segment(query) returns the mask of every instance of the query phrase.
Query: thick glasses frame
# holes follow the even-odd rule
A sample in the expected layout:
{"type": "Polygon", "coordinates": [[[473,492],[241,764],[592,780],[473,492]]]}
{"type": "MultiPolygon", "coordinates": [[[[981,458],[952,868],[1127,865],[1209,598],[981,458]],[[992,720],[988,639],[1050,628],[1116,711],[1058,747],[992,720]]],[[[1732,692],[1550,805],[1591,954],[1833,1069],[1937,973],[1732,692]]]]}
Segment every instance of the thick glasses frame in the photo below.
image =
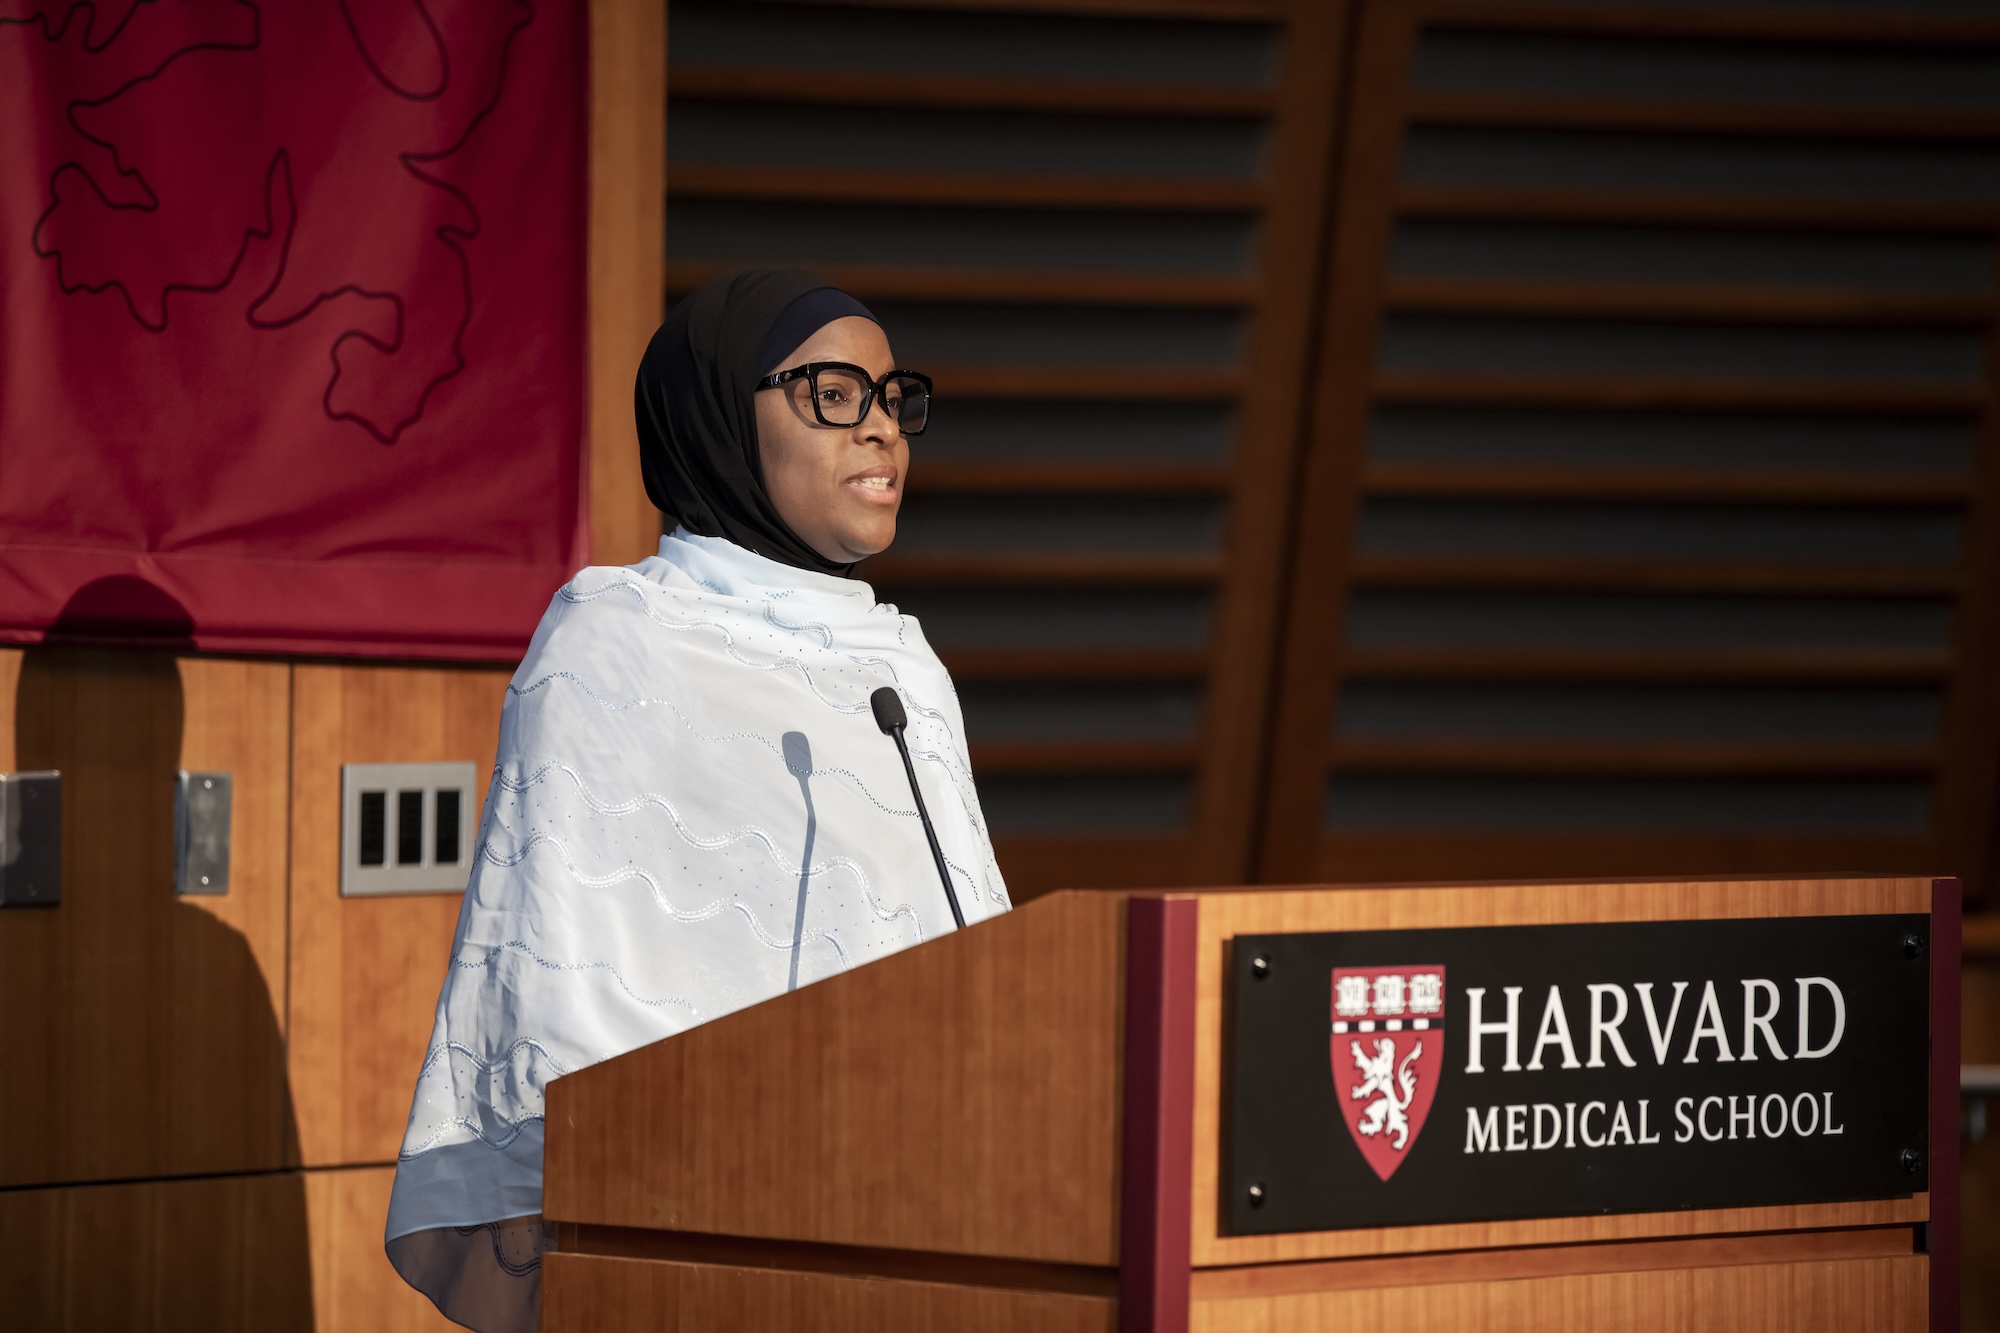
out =
{"type": "Polygon", "coordinates": [[[778,388],[801,378],[807,379],[815,419],[822,425],[846,430],[865,421],[870,410],[883,395],[883,390],[889,381],[895,379],[915,380],[921,384],[926,402],[925,424],[913,430],[904,427],[899,414],[891,417],[904,437],[912,438],[922,435],[928,427],[928,400],[932,392],[932,379],[922,373],[900,369],[887,372],[878,379],[871,380],[865,368],[849,363],[827,361],[807,363],[763,377],[757,384],[757,389],[778,388]],[[822,371],[849,371],[867,386],[867,392],[854,422],[844,423],[827,420],[820,403],[818,377],[822,371]]]}

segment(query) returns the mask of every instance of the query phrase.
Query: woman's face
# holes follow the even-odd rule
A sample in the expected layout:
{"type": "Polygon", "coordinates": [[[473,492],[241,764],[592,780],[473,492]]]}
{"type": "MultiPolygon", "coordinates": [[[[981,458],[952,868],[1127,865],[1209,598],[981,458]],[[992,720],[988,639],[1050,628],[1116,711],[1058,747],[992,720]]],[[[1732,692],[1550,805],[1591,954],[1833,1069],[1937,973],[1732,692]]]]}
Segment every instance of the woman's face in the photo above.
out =
{"type": "MultiPolygon", "coordinates": [[[[815,418],[806,378],[755,393],[758,439],[766,489],[784,521],[813,549],[831,561],[850,564],[885,550],[893,540],[908,462],[908,446],[898,426],[875,401],[860,425],[828,428],[815,418]]],[[[809,362],[837,361],[858,365],[876,379],[895,368],[885,334],[873,320],[851,315],[825,325],[768,371],[773,373],[809,362]]]]}

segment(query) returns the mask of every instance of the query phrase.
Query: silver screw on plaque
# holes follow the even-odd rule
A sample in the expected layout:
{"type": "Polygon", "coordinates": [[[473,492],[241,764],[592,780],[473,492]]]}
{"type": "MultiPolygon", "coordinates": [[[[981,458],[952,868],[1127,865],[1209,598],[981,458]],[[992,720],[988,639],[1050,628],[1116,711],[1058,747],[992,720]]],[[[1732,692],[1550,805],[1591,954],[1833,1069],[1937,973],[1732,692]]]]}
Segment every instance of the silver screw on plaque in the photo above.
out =
{"type": "Polygon", "coordinates": [[[1252,1208],[1260,1208],[1265,1201],[1266,1194],[1264,1186],[1260,1183],[1252,1183],[1247,1190],[1247,1196],[1252,1208]]]}
{"type": "Polygon", "coordinates": [[[1269,975],[1271,968],[1269,956],[1260,954],[1252,958],[1251,965],[1252,976],[1261,981],[1269,975]]]}
{"type": "Polygon", "coordinates": [[[1915,1174],[1921,1162],[1921,1154],[1915,1148],[1904,1148],[1901,1153],[1899,1159],[1903,1171],[1908,1174],[1915,1174]]]}

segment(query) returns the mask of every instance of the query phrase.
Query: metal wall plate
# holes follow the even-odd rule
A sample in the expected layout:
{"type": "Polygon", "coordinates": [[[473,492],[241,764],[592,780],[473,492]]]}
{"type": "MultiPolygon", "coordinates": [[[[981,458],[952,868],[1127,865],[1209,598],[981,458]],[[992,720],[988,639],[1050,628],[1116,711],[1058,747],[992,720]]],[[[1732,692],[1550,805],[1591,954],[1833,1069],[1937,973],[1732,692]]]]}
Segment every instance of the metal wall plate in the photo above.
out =
{"type": "Polygon", "coordinates": [[[182,895],[223,895],[229,891],[233,779],[228,772],[190,772],[182,769],[177,776],[175,815],[175,888],[182,895]]]}
{"type": "Polygon", "coordinates": [[[463,891],[469,877],[473,843],[484,792],[471,762],[406,764],[350,764],[342,767],[341,894],[347,896],[463,891]]]}
{"type": "Polygon", "coordinates": [[[0,907],[55,906],[61,902],[62,855],[61,775],[53,770],[0,775],[0,907]]]}

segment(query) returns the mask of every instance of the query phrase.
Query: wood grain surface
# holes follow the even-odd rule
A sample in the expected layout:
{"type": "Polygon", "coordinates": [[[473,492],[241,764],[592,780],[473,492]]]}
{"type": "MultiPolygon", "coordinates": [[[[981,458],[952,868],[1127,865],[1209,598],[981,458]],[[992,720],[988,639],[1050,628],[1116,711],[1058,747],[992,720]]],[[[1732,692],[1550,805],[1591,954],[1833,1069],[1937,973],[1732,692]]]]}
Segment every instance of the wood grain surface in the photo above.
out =
{"type": "Polygon", "coordinates": [[[444,1333],[456,1328],[395,1274],[383,1254],[382,1233],[392,1172],[385,1168],[264,1174],[0,1192],[0,1325],[7,1329],[187,1333],[444,1333]]]}
{"type": "Polygon", "coordinates": [[[0,771],[9,772],[18,771],[19,767],[15,760],[15,710],[14,703],[24,652],[15,648],[0,648],[0,771]]]}
{"type": "MultiPolygon", "coordinates": [[[[820,68],[786,70],[706,65],[685,65],[673,71],[673,94],[678,101],[782,101],[794,104],[855,105],[1019,111],[1121,112],[1142,115],[1223,115],[1253,118],[1273,111],[1275,101],[1267,89],[1250,87],[1032,78],[908,72],[889,83],[860,71],[820,68]]],[[[815,270],[842,286],[831,271],[815,270]]]]}
{"type": "Polygon", "coordinates": [[[1927,1260],[1919,1254],[1901,1257],[1571,1275],[1195,1302],[1189,1327],[1192,1333],[1336,1333],[1358,1328],[1452,1330],[1456,1333],[1536,1333],[1551,1329],[1617,1330],[1621,1333],[1812,1333],[1833,1329],[1866,1329],[1874,1333],[1914,1333],[1927,1327],[1926,1290],[1927,1260]]]}
{"type": "Polygon", "coordinates": [[[204,912],[243,937],[268,992],[269,1019],[282,1037],[285,1027],[283,1004],[287,963],[287,904],[291,669],[289,664],[215,658],[181,658],[177,664],[186,700],[179,767],[191,771],[222,771],[232,774],[230,891],[222,895],[189,895],[178,900],[182,908],[204,912]]]}
{"type": "Polygon", "coordinates": [[[1312,875],[1311,842],[1299,829],[1319,830],[1326,775],[1323,743],[1332,733],[1334,696],[1329,680],[1343,637],[1346,598],[1339,594],[1353,556],[1360,506],[1359,478],[1366,458],[1359,427],[1372,392],[1378,333],[1376,311],[1389,267],[1394,222],[1378,201],[1393,193],[1399,169],[1404,72],[1412,58],[1415,34],[1401,14],[1370,4],[1358,13],[1352,45],[1368,59],[1357,61],[1350,82],[1351,109],[1344,127],[1334,207],[1328,221],[1319,286],[1318,340],[1305,401],[1305,439],[1297,482],[1299,510],[1271,711],[1285,722],[1270,729],[1255,878],[1280,881],[1312,875]]]}
{"type": "Polygon", "coordinates": [[[1499,1281],[1538,1277],[1720,1267],[1736,1265],[1838,1261],[1907,1256],[1920,1252],[1914,1227],[1902,1226],[1553,1246],[1349,1259],[1200,1270],[1193,1275],[1192,1294],[1197,1301],[1224,1301],[1311,1293],[1499,1281]]]}
{"type": "MultiPolygon", "coordinates": [[[[1924,863],[1926,853],[1920,837],[1878,833],[1770,834],[1756,836],[1581,833],[1564,835],[1564,854],[1577,875],[1608,877],[1643,873],[1669,855],[1685,875],[1795,874],[1824,872],[1895,874],[1924,863]]],[[[1460,877],[1468,863],[1479,865],[1481,874],[1498,879],[1533,877],[1546,866],[1549,839],[1540,833],[1472,831],[1444,839],[1426,831],[1342,831],[1329,834],[1320,842],[1312,868],[1319,876],[1362,882],[1460,877]]]]}
{"type": "Polygon", "coordinates": [[[382,1240],[394,1168],[366,1167],[303,1171],[305,1205],[309,1224],[315,1333],[451,1333],[459,1327],[443,1317],[425,1296],[405,1284],[386,1259],[382,1240]]]}
{"type": "Polygon", "coordinates": [[[9,1071],[0,1107],[0,1184],[18,1185],[276,1168],[284,1163],[290,1134],[283,1042],[288,665],[216,659],[177,661],[167,654],[36,648],[7,656],[20,673],[5,707],[19,769],[58,769],[63,775],[64,886],[59,907],[0,913],[0,1065],[9,1071]],[[173,886],[174,779],[182,767],[231,771],[235,779],[230,892],[222,897],[178,898],[173,886]]]}
{"type": "MultiPolygon", "coordinates": [[[[1300,506],[1269,739],[1259,878],[1928,871],[1962,877],[1974,902],[2000,857],[1989,831],[2000,780],[2000,582],[1985,576],[2000,560],[2000,313],[1989,284],[1868,283],[1857,270],[1808,275],[1675,269],[1673,247],[1735,232],[1808,248],[1846,232],[1937,252],[1994,228],[1991,201],[1917,196],[1886,183],[1903,165],[1992,136],[1992,114],[1937,89],[1899,106],[1830,85],[1746,99],[1696,72],[1715,61],[1851,62],[1852,68],[1991,57],[2000,28],[1915,14],[1836,14],[1824,6],[1602,6],[1454,0],[1372,0],[1355,21],[1347,111],[1317,299],[1321,318],[1300,473],[1300,506]],[[1381,658],[1360,673],[1355,651],[1420,649],[1422,680],[1449,662],[1466,699],[1523,697],[1495,683],[1535,680],[1506,650],[1508,611],[1587,591],[1594,606],[1756,605],[1748,599],[1854,597],[1950,611],[1951,628],[1922,645],[1945,670],[1922,684],[1942,720],[1910,731],[1908,755],[1845,753],[1839,726],[1786,733],[1799,752],[1607,744],[1651,735],[1634,714],[1576,745],[1536,745],[1536,725],[1481,712],[1431,720],[1423,737],[1370,732],[1369,698],[1410,682],[1381,658]],[[1399,458],[1391,423],[1482,419],[1482,428],[1542,410],[1592,415],[1607,442],[1688,412],[1909,417],[1967,436],[1966,460],[1929,477],[1884,446],[1892,486],[1870,485],[1832,455],[1767,476],[1727,476],[1696,446],[1612,479],[1636,459],[1614,448],[1537,465],[1492,453],[1481,485],[1438,455],[1399,458]],[[1816,565],[1787,538],[1760,555],[1647,551],[1483,559],[1437,530],[1383,539],[1411,494],[1448,496],[1465,516],[1518,513],[1509,502],[1565,504],[1615,526],[1630,505],[1762,502],[1797,515],[1844,492],[1865,519],[1922,506],[1963,530],[1963,540],[1922,560],[1896,561],[1854,550],[1850,565],[1816,565]],[[1498,328],[1563,332],[1670,326],[1687,345],[1746,336],[1958,340],[1967,360],[1956,381],[1785,369],[1752,356],[1700,366],[1662,351],[1614,365],[1567,352],[1509,366],[1483,356],[1455,364],[1418,350],[1421,330],[1498,328]],[[1504,800],[1465,820],[1425,801],[1431,783],[1497,791],[1506,764],[1577,783],[1673,773],[1672,790],[1707,793],[1710,813],[1606,821],[1576,803],[1506,816],[1504,800]],[[1893,782],[1925,797],[1926,817],[1876,820],[1873,838],[1732,806],[1731,785],[1769,782],[1788,765],[1822,783],[1869,764],[1905,770],[1893,782]],[[1747,151],[1810,157],[1837,143],[1880,162],[1809,198],[1753,173],[1731,180],[1693,168],[1747,151]],[[1574,86],[1531,54],[1576,42],[1618,60],[1682,51],[1689,63],[1654,87],[1574,86]],[[1566,175],[1536,156],[1547,144],[1590,141],[1609,154],[1677,145],[1680,168],[1631,177],[1578,158],[1566,175]],[[1503,232],[1629,258],[1617,271],[1572,262],[1514,265],[1474,254],[1503,232]],[[1419,257],[1423,236],[1465,247],[1450,265],[1419,257]],[[1384,744],[1324,744],[1337,731],[1384,744]],[[1417,618],[1390,628],[1388,606],[1417,618]],[[1372,804],[1400,792],[1396,814],[1372,804]]],[[[1567,686],[1631,678],[1581,620],[1538,683],[1567,686]]],[[[1695,674],[1725,674],[1748,641],[1691,623],[1670,649],[1695,674]]],[[[1856,665],[1849,636],[1806,634],[1787,644],[1783,672],[1841,675],[1856,665]]],[[[1794,682],[1768,679],[1774,699],[1794,682]]]]}
{"type": "Polygon", "coordinates": [[[0,1323],[9,1329],[165,1333],[312,1333],[315,1328],[304,1184],[296,1172],[258,1175],[0,1192],[0,1323]]]}
{"type": "Polygon", "coordinates": [[[632,387],[637,365],[663,313],[660,296],[664,260],[666,145],[666,4],[661,0],[590,0],[590,133],[588,263],[589,403],[588,407],[590,558],[594,564],[626,564],[655,553],[662,517],[646,496],[640,475],[632,387]]]}
{"type": "Polygon", "coordinates": [[[1087,1264],[1115,1263],[1121,900],[1107,895],[1063,894],[557,1080],[549,1090],[544,1214],[561,1221],[1087,1264]]]}
{"type": "Polygon", "coordinates": [[[1305,398],[1299,390],[1311,367],[1318,314],[1315,285],[1336,146],[1343,128],[1352,7],[1344,0],[1312,0],[1291,5],[1269,148],[1270,195],[1262,226],[1258,311],[1243,358],[1248,373],[1233,445],[1237,471],[1212,638],[1213,654],[1202,736],[1206,760],[1198,776],[1194,799],[1197,856],[1182,866],[1181,883],[1247,878],[1253,870],[1266,757],[1264,742],[1281,620],[1305,398]]]}
{"type": "Polygon", "coordinates": [[[1927,1198],[1773,1208],[1714,1210],[1236,1237],[1219,1234],[1218,1216],[1224,943],[1235,935],[1256,933],[1929,911],[1931,887],[1929,878],[1845,880],[1576,883],[1323,890],[1296,888],[1207,894],[1200,899],[1192,1262],[1198,1267],[1398,1253],[1766,1230],[1907,1224],[1927,1218],[1927,1198]]]}
{"type": "Polygon", "coordinates": [[[783,1329],[790,1333],[915,1333],[919,1330],[989,1333],[1111,1333],[1117,1323],[1114,1298],[826,1274],[552,1253],[544,1257],[542,1333],[693,1333],[697,1330],[783,1329]]]}
{"type": "Polygon", "coordinates": [[[290,1068],[304,1165],[391,1163],[398,1150],[445,970],[461,892],[346,898],[339,895],[340,782],[343,763],[470,761],[482,782],[492,769],[507,672],[501,669],[301,665],[295,671],[291,870],[290,1068]]]}

